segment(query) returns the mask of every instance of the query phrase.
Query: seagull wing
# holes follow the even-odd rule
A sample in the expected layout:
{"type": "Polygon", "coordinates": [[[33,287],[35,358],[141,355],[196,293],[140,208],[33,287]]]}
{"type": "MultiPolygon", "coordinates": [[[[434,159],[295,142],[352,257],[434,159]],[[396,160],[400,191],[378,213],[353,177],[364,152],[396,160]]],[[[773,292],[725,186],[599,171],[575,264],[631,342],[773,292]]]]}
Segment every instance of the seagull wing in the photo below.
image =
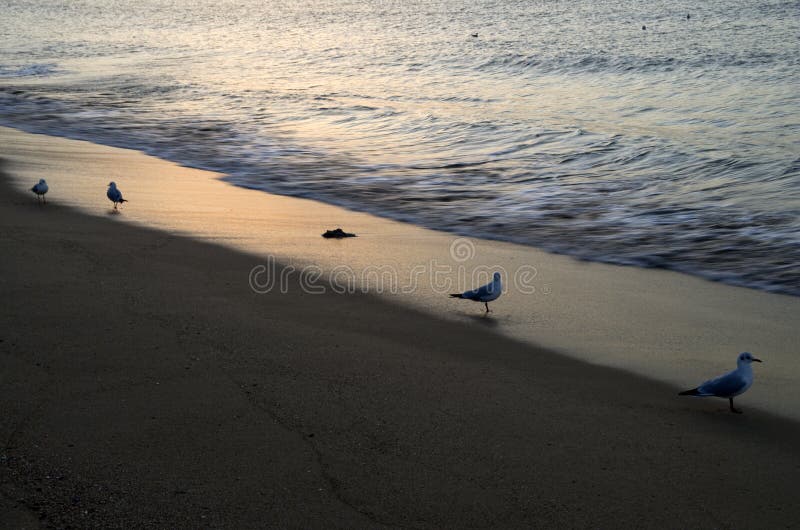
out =
{"type": "Polygon", "coordinates": [[[481,299],[491,295],[494,293],[494,284],[495,283],[491,282],[474,290],[464,292],[462,295],[462,298],[473,300],[481,300],[481,299]]]}
{"type": "Polygon", "coordinates": [[[722,376],[705,382],[697,388],[698,395],[707,396],[730,397],[737,395],[747,388],[748,384],[747,380],[736,370],[722,376]]]}

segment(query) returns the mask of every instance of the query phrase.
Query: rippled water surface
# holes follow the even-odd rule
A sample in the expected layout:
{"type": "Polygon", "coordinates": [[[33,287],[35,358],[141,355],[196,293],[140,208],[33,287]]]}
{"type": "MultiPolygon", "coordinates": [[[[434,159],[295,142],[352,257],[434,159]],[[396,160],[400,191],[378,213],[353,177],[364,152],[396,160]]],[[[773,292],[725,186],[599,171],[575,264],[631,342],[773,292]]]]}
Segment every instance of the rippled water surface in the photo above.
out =
{"type": "Polygon", "coordinates": [[[277,2],[272,0],[140,2],[92,0],[65,2],[5,0],[0,6],[0,124],[144,150],[184,164],[225,172],[232,184],[327,201],[444,230],[529,244],[587,259],[675,269],[732,283],[800,295],[800,3],[778,0],[684,2],[618,1],[389,1],[367,0],[277,2]]]}

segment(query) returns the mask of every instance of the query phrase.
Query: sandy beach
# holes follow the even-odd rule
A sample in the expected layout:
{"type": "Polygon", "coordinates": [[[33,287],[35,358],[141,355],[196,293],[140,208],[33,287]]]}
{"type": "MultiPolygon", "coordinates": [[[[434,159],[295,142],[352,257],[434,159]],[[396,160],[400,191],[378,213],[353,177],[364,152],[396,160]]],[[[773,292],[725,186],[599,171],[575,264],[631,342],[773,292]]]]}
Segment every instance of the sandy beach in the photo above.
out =
{"type": "MultiPolygon", "coordinates": [[[[305,199],[274,195],[229,185],[220,174],[181,166],[132,150],[21,132],[0,126],[0,138],[16,189],[25,193],[45,173],[53,189],[49,200],[102,218],[156,228],[253,255],[249,271],[256,270],[255,282],[274,290],[281,289],[277,262],[291,266],[309,281],[306,290],[328,290],[366,292],[440,318],[472,326],[482,326],[513,339],[549,349],[591,363],[621,368],[680,387],[697,384],[699,379],[732,369],[737,353],[750,350],[766,361],[757,371],[758,382],[742,399],[742,406],[755,407],[800,421],[800,369],[795,346],[800,343],[800,298],[729,286],[674,272],[584,262],[521,245],[461,237],[305,199]],[[446,294],[471,288],[488,279],[490,270],[501,270],[506,288],[489,319],[478,304],[452,300],[446,294]],[[104,192],[109,181],[116,180],[129,202],[115,216],[104,192]],[[324,230],[341,226],[360,237],[339,241],[319,237],[324,230]]],[[[689,401],[688,406],[725,410],[725,403],[689,401]]]]}
{"type": "MultiPolygon", "coordinates": [[[[61,176],[63,196],[75,197],[112,173],[178,178],[184,169],[147,157],[127,158],[110,149],[37,136],[48,151],[3,149],[0,204],[2,254],[0,284],[4,305],[0,326],[1,527],[451,528],[592,527],[713,528],[792,527],[800,520],[795,486],[800,476],[800,426],[741,397],[745,415],[727,414],[725,402],[677,398],[677,386],[618,369],[586,363],[483,326],[464,308],[457,318],[435,318],[430,311],[364,292],[310,294],[301,289],[297,272],[288,274],[287,289],[255,294],[247,279],[267,254],[279,257],[277,272],[297,254],[297,265],[315,257],[295,250],[308,244],[292,236],[284,248],[245,249],[255,231],[295,234],[313,224],[312,241],[322,240],[316,227],[342,221],[337,208],[327,217],[289,221],[272,197],[274,224],[237,232],[253,221],[245,219],[224,238],[211,226],[205,239],[188,228],[147,227],[135,216],[176,201],[174,193],[136,192],[130,180],[124,213],[110,216],[101,189],[95,216],[53,192],[46,207],[20,191],[20,182],[33,174],[61,176]]],[[[200,227],[207,212],[188,201],[164,212],[200,227]]],[[[769,315],[787,298],[755,293],[769,315]]],[[[706,358],[692,370],[699,379],[712,364],[706,358]]],[[[360,247],[338,245],[339,258],[360,247]]],[[[686,288],[665,279],[664,290],[686,288]]],[[[784,334],[775,339],[787,345],[794,337],[784,334]]]]}

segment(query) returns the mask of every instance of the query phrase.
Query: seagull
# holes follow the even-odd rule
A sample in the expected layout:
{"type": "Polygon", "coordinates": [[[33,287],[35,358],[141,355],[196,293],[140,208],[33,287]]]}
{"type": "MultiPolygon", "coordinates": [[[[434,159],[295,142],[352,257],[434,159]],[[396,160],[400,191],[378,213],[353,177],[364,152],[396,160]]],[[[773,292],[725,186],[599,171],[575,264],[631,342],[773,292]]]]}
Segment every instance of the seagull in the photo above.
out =
{"type": "Polygon", "coordinates": [[[760,359],[756,358],[749,352],[743,352],[738,356],[737,363],[737,369],[716,378],[706,381],[696,388],[678,393],[684,395],[704,397],[711,396],[728,398],[731,412],[738,413],[743,413],[740,409],[735,408],[733,404],[733,398],[745,392],[753,384],[753,374],[751,362],[762,362],[760,359]]]}
{"type": "Polygon", "coordinates": [[[108,185],[107,197],[114,203],[114,208],[116,211],[118,203],[123,203],[128,201],[122,197],[120,190],[116,187],[116,183],[112,181],[108,185]]]}
{"type": "Polygon", "coordinates": [[[465,299],[484,303],[486,308],[486,313],[491,312],[488,306],[488,302],[496,300],[502,293],[501,276],[499,272],[495,272],[493,276],[493,281],[477,289],[461,293],[451,294],[450,297],[465,299]]]}
{"type": "Polygon", "coordinates": [[[43,196],[48,192],[49,188],[45,180],[46,179],[40,179],[39,182],[32,187],[31,190],[33,192],[37,195],[37,200],[42,199],[46,204],[46,198],[43,196]]]}

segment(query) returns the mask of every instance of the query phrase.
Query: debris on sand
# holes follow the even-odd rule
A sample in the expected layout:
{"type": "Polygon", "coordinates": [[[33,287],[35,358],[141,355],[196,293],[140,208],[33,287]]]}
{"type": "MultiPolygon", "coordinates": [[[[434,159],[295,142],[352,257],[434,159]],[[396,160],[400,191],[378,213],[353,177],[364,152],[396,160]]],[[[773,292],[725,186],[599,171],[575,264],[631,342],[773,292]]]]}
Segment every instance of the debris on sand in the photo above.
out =
{"type": "Polygon", "coordinates": [[[322,237],[327,238],[337,238],[357,237],[356,234],[344,232],[341,228],[337,228],[334,230],[328,230],[322,234],[322,237]]]}

